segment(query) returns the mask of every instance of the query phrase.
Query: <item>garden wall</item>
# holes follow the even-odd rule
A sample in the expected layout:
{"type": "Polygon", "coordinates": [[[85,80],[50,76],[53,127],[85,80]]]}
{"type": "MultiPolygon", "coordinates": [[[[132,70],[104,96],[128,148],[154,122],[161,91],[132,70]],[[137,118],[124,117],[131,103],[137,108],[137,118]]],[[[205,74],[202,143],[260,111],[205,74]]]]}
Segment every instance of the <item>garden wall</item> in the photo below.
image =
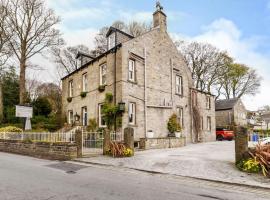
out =
{"type": "Polygon", "coordinates": [[[47,159],[54,160],[70,160],[77,157],[77,148],[76,144],[68,143],[59,143],[37,142],[30,142],[11,140],[1,140],[0,138],[0,151],[4,152],[13,153],[31,156],[34,157],[47,159]]]}
{"type": "Polygon", "coordinates": [[[186,138],[184,137],[180,138],[168,137],[166,138],[141,138],[140,141],[140,148],[143,149],[147,150],[148,149],[158,149],[169,148],[173,148],[182,147],[186,145],[186,138]]]}

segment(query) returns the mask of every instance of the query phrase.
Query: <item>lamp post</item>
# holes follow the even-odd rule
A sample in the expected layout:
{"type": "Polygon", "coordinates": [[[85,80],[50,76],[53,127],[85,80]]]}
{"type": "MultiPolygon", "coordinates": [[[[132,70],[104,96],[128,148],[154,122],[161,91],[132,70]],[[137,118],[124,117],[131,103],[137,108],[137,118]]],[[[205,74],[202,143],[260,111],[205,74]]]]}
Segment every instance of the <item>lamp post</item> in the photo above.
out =
{"type": "Polygon", "coordinates": [[[119,110],[121,113],[125,112],[125,102],[121,101],[118,103],[119,110]]]}

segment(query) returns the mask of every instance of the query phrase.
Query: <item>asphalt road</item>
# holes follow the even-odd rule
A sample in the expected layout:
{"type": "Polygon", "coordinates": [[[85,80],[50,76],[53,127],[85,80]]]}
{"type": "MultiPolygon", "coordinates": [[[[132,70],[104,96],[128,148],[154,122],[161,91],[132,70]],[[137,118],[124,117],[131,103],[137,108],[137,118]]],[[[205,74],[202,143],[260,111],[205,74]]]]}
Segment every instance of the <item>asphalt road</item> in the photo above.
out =
{"type": "Polygon", "coordinates": [[[270,191],[259,189],[254,189],[241,186],[237,186],[193,179],[180,177],[160,175],[161,174],[151,174],[134,170],[130,170],[118,168],[98,166],[84,165],[73,162],[62,162],[42,160],[28,157],[4,153],[0,153],[0,200],[100,200],[167,200],[178,199],[180,200],[215,199],[221,200],[230,199],[234,200],[265,199],[267,195],[270,199],[270,191]]]}

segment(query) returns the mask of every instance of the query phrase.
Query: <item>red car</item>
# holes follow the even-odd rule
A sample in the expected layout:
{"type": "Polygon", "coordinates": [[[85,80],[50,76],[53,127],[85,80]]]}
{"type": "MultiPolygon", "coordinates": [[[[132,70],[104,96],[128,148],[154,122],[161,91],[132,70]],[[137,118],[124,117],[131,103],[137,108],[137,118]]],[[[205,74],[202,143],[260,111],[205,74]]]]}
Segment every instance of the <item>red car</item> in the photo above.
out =
{"type": "Polygon", "coordinates": [[[224,128],[217,128],[216,131],[216,140],[220,141],[224,140],[228,140],[231,141],[234,137],[234,132],[224,128]]]}

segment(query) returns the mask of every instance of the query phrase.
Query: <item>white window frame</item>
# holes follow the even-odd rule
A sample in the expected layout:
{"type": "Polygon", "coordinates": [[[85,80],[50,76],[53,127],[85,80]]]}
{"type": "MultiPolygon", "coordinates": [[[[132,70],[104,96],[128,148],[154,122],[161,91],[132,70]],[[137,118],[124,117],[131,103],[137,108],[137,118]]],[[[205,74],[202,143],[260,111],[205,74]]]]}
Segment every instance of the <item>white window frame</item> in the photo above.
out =
{"type": "Polygon", "coordinates": [[[176,110],[177,114],[178,122],[183,130],[184,127],[184,118],[183,113],[184,115],[184,111],[183,107],[177,107],[176,110]]]}
{"type": "Polygon", "coordinates": [[[175,77],[175,91],[177,95],[183,95],[183,80],[182,76],[181,76],[177,74],[175,77]]]}
{"type": "Polygon", "coordinates": [[[74,87],[73,80],[70,80],[68,84],[69,96],[69,97],[73,97],[74,93],[74,87]]]}
{"type": "Polygon", "coordinates": [[[129,59],[128,66],[128,80],[134,82],[135,82],[135,60],[133,59],[129,59]]]}
{"type": "Polygon", "coordinates": [[[130,125],[135,125],[136,123],[136,103],[132,102],[129,102],[128,111],[128,121],[130,125]]]}
{"type": "Polygon", "coordinates": [[[108,50],[109,50],[116,46],[116,37],[115,39],[116,35],[117,34],[113,33],[112,34],[108,36],[108,50]]]}
{"type": "Polygon", "coordinates": [[[83,126],[87,126],[88,124],[88,118],[87,107],[85,106],[83,107],[82,108],[82,124],[83,126]],[[86,121],[85,119],[85,113],[86,115],[86,121]],[[86,122],[86,125],[85,123],[86,122]]]}
{"type": "Polygon", "coordinates": [[[106,85],[107,83],[106,77],[107,75],[107,67],[106,63],[101,65],[100,66],[100,85],[103,86],[101,85],[106,85]]]}
{"type": "Polygon", "coordinates": [[[74,123],[74,119],[73,110],[68,110],[68,124],[72,125],[74,123]]]}
{"type": "Polygon", "coordinates": [[[105,125],[107,124],[102,124],[102,116],[103,116],[102,112],[102,108],[100,108],[104,105],[103,104],[99,104],[98,107],[98,117],[99,121],[98,119],[99,123],[99,127],[102,128],[108,127],[105,125]]]}
{"type": "Polygon", "coordinates": [[[207,131],[211,131],[211,127],[212,129],[211,125],[212,126],[211,118],[209,115],[207,118],[207,131]]]}
{"type": "Polygon", "coordinates": [[[82,91],[85,92],[88,90],[88,81],[87,78],[88,80],[87,73],[84,73],[82,76],[82,91]]]}

